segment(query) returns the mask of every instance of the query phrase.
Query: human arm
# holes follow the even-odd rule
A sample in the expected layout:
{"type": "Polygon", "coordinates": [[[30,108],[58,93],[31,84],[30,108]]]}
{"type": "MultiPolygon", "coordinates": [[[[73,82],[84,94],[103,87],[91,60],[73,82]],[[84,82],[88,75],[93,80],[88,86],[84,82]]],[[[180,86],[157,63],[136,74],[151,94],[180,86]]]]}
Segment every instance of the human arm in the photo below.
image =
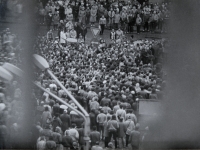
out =
{"type": "Polygon", "coordinates": [[[78,139],[79,139],[79,134],[77,130],[76,133],[75,137],[78,139]]]}
{"type": "Polygon", "coordinates": [[[99,123],[99,116],[98,114],[96,119],[97,123],[99,123]]]}

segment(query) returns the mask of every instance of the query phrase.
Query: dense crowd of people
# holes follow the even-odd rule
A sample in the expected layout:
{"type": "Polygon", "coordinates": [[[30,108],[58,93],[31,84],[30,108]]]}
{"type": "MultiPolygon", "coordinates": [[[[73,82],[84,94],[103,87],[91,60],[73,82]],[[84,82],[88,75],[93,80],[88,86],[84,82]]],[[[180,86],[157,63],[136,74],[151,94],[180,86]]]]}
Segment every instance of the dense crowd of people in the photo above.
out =
{"type": "MultiPolygon", "coordinates": [[[[58,38],[54,41],[49,41],[47,37],[37,37],[35,48],[38,54],[44,57],[50,65],[50,68],[62,83],[78,101],[89,113],[91,122],[91,147],[104,141],[104,147],[109,147],[109,144],[112,145],[112,136],[115,142],[115,148],[120,147],[127,147],[129,143],[137,147],[135,137],[131,140],[132,131],[137,131],[139,127],[137,120],[137,101],[140,99],[157,99],[161,100],[163,96],[163,89],[165,86],[165,74],[163,71],[161,64],[163,60],[165,40],[142,40],[134,41],[128,40],[120,44],[116,43],[107,43],[101,38],[98,47],[92,44],[88,45],[84,43],[76,43],[64,45],[60,44],[58,38]],[[120,145],[120,139],[123,143],[120,145]]],[[[40,106],[47,106],[42,114],[42,120],[37,120],[41,127],[45,128],[49,128],[49,124],[46,123],[50,118],[53,132],[56,132],[56,127],[59,126],[62,132],[58,132],[65,138],[69,138],[68,134],[72,136],[74,142],[79,142],[79,146],[83,147],[84,143],[83,138],[83,119],[77,113],[70,109],[63,108],[62,103],[60,103],[46,93],[42,93],[37,99],[40,106]],[[54,121],[58,122],[54,125],[54,121]],[[74,133],[75,128],[77,134],[74,133]]],[[[72,100],[70,100],[66,93],[44,72],[39,72],[37,75],[37,81],[39,81],[43,87],[62,98],[76,109],[77,107],[72,100]]],[[[71,147],[73,143],[72,141],[70,146],[66,144],[64,140],[59,142],[65,147],[71,147]]],[[[42,132],[40,136],[45,136],[42,132]]]]}
{"type": "MultiPolygon", "coordinates": [[[[91,43],[89,44],[84,43],[88,25],[94,26],[94,24],[105,18],[106,22],[105,25],[109,28],[114,25],[119,35],[123,32],[133,32],[133,25],[137,25],[138,33],[142,25],[145,29],[153,31],[158,28],[163,31],[164,18],[169,16],[168,7],[167,3],[157,4],[154,5],[146,3],[140,4],[136,1],[131,2],[127,1],[116,3],[115,2],[103,1],[98,2],[92,1],[79,2],[69,1],[39,1],[38,10],[40,17],[38,21],[43,24],[46,21],[48,28],[47,36],[40,35],[36,37],[34,47],[35,53],[40,55],[46,59],[50,66],[50,70],[54,73],[65,87],[84,108],[89,113],[90,121],[90,150],[96,150],[106,148],[124,148],[130,147],[138,150],[146,136],[140,133],[140,125],[138,119],[138,101],[142,99],[151,100],[149,99],[163,100],[166,81],[165,80],[166,74],[162,66],[165,58],[166,50],[168,43],[166,39],[155,40],[151,39],[143,39],[134,41],[133,38],[129,38],[125,35],[117,36],[112,35],[113,29],[110,34],[111,44],[100,38],[98,44],[91,43]],[[51,28],[52,24],[54,30],[58,30],[58,37],[53,35],[51,28]],[[79,39],[75,42],[65,41],[68,38],[79,39]],[[141,18],[139,25],[137,22],[139,17],[141,18]],[[123,19],[123,15],[129,17],[123,19]],[[131,25],[129,21],[132,16],[131,25]],[[76,30],[78,25],[80,30],[76,30]],[[74,30],[79,32],[75,34],[74,30]]],[[[34,122],[30,136],[30,143],[31,147],[39,150],[52,149],[64,150],[79,149],[83,149],[85,144],[84,137],[84,119],[74,110],[69,108],[58,101],[47,93],[35,87],[31,96],[35,103],[33,113],[34,122]]],[[[18,138],[22,130],[21,123],[23,112],[21,98],[22,92],[20,88],[20,83],[15,79],[11,82],[7,82],[1,79],[0,92],[0,148],[15,148],[19,146],[18,138]]],[[[0,59],[1,65],[5,62],[9,62],[19,67],[23,60],[20,55],[21,48],[21,42],[17,35],[11,34],[9,29],[5,29],[0,36],[0,59]]],[[[39,71],[36,66],[34,69],[35,81],[47,90],[61,98],[75,109],[79,110],[75,104],[69,97],[45,71],[39,71]]]]}
{"type": "MultiPolygon", "coordinates": [[[[153,4],[146,1],[141,4],[136,0],[130,1],[126,0],[122,1],[108,0],[97,1],[91,0],[78,1],[70,0],[62,0],[52,1],[54,0],[47,1],[43,0],[39,0],[38,5],[36,11],[39,17],[38,22],[40,24],[46,24],[48,31],[52,25],[52,29],[62,31],[60,30],[64,29],[66,33],[68,29],[71,30],[66,24],[73,24],[71,25],[77,24],[81,26],[80,24],[84,24],[84,25],[93,27],[96,24],[100,24],[102,31],[105,27],[108,29],[112,29],[112,28],[116,29],[120,28],[126,33],[131,33],[134,31],[134,27],[137,27],[137,33],[139,34],[142,26],[142,31],[153,32],[159,31],[160,32],[167,32],[167,21],[170,16],[170,9],[169,4],[164,2],[159,4],[157,3],[153,4]]],[[[76,35],[79,36],[79,34],[76,35]]]]}
{"type": "Polygon", "coordinates": [[[1,0],[0,3],[0,20],[3,21],[11,21],[10,19],[7,19],[7,16],[13,16],[15,17],[14,20],[11,20],[13,21],[17,21],[21,20],[21,17],[23,12],[24,0],[1,0]]]}
{"type": "MultiPolygon", "coordinates": [[[[17,129],[16,131],[17,126],[17,122],[20,122],[19,119],[22,115],[19,107],[21,102],[22,101],[17,102],[17,100],[21,98],[17,96],[20,95],[21,91],[19,88],[19,83],[15,80],[14,80],[10,82],[0,78],[0,149],[11,148],[13,148],[8,146],[8,143],[17,139],[17,129]]],[[[16,35],[11,32],[9,28],[7,28],[0,33],[0,65],[2,65],[6,62],[13,64],[18,67],[21,67],[22,61],[21,55],[22,47],[20,38],[16,35]]]]}
{"type": "Polygon", "coordinates": [[[11,33],[11,32],[9,28],[8,28],[4,30],[0,33],[0,62],[1,66],[4,62],[9,62],[16,65],[16,66],[20,65],[21,61],[22,61],[21,58],[20,53],[22,49],[21,45],[21,41],[19,37],[16,35],[11,33]]]}
{"type": "MultiPolygon", "coordinates": [[[[137,101],[140,99],[157,99],[161,100],[163,95],[163,90],[165,86],[164,76],[161,63],[162,63],[165,40],[142,40],[134,41],[128,40],[120,44],[116,43],[106,43],[101,39],[98,46],[92,44],[88,45],[84,43],[71,43],[64,46],[57,41],[60,39],[50,40],[45,36],[37,36],[36,43],[34,48],[37,53],[45,58],[50,65],[50,68],[63,84],[85,109],[89,112],[91,124],[90,143],[92,149],[99,147],[121,148],[126,147],[130,144],[134,148],[138,148],[141,137],[138,130],[139,126],[137,115],[137,101]]],[[[84,144],[83,136],[84,138],[83,130],[84,122],[83,118],[74,111],[64,106],[46,93],[38,89],[33,89],[33,97],[35,101],[34,126],[34,130],[30,139],[36,143],[32,146],[39,149],[49,149],[53,148],[62,149],[72,149],[83,148],[84,144]]],[[[13,140],[20,134],[20,117],[22,114],[20,97],[22,92],[19,87],[19,84],[16,80],[9,84],[2,80],[1,83],[1,100],[0,104],[1,118],[0,134],[2,143],[7,145],[8,148],[13,148],[17,146],[17,140],[13,140]],[[7,143],[6,141],[13,141],[7,143]]],[[[20,67],[21,60],[18,54],[21,48],[20,44],[21,42],[16,35],[10,33],[8,28],[1,35],[1,43],[3,50],[1,53],[3,60],[1,64],[5,62],[9,62],[20,67]]],[[[76,109],[78,109],[74,103],[60,87],[44,72],[35,71],[36,75],[36,79],[45,88],[60,97],[76,109]]]]}

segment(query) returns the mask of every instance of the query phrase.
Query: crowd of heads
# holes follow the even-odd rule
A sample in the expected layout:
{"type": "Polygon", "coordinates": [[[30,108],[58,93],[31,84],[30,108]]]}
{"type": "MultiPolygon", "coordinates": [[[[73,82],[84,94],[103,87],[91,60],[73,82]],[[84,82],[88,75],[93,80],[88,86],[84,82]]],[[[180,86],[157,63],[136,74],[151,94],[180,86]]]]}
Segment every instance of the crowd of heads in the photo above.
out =
{"type": "MultiPolygon", "coordinates": [[[[141,99],[154,99],[161,100],[163,96],[163,92],[165,85],[165,73],[162,68],[164,49],[167,44],[167,40],[163,39],[159,40],[146,39],[134,41],[128,39],[120,44],[116,43],[107,43],[101,38],[98,45],[81,43],[70,43],[63,47],[56,39],[49,41],[46,36],[37,36],[34,48],[35,52],[45,58],[49,64],[52,71],[66,88],[71,93],[90,115],[91,123],[91,132],[101,132],[101,138],[98,142],[91,139],[92,146],[96,145],[104,138],[103,133],[106,132],[106,124],[101,131],[100,123],[97,121],[98,115],[103,114],[106,116],[104,121],[107,123],[111,120],[116,120],[118,124],[122,123],[126,124],[129,118],[127,114],[135,114],[133,118],[134,126],[137,124],[137,102],[141,99]],[[123,111],[123,116],[119,115],[119,111],[123,111]]],[[[67,107],[46,93],[35,87],[32,94],[35,106],[34,115],[34,133],[32,132],[33,141],[34,141],[33,147],[37,145],[39,147],[45,146],[66,147],[77,148],[77,144],[81,147],[84,145],[83,138],[84,119],[73,110],[67,107]],[[72,143],[65,142],[70,140],[72,143]]],[[[13,140],[20,134],[22,116],[23,116],[20,85],[20,81],[15,81],[8,83],[2,80],[1,83],[1,125],[9,130],[4,136],[10,141],[9,146],[13,149],[17,144],[17,140],[13,140]],[[15,135],[8,132],[15,130],[15,135]]],[[[10,33],[8,28],[1,35],[1,43],[3,50],[9,51],[2,51],[2,63],[9,62],[19,67],[22,62],[20,56],[21,46],[21,42],[16,35],[10,33]]],[[[41,71],[35,67],[35,80],[39,82],[46,89],[61,98],[75,109],[80,110],[77,106],[49,75],[45,71],[41,71]]],[[[107,141],[112,141],[107,133],[107,141]]],[[[105,143],[106,147],[113,144],[112,143],[105,143]]]]}
{"type": "MultiPolygon", "coordinates": [[[[142,99],[149,100],[151,99],[162,100],[164,95],[166,73],[163,68],[163,64],[165,60],[166,47],[169,42],[165,39],[143,39],[135,41],[131,39],[126,38],[119,43],[112,42],[108,43],[103,39],[99,39],[99,44],[87,44],[83,42],[63,44],[59,42],[59,38],[52,39],[39,35],[35,40],[34,51],[46,59],[50,66],[50,70],[52,71],[65,87],[89,114],[90,118],[90,127],[91,131],[90,138],[90,144],[93,149],[97,148],[100,142],[104,141],[103,147],[114,147],[111,138],[115,139],[115,148],[120,147],[119,138],[127,142],[122,144],[125,148],[131,141],[131,134],[133,131],[138,132],[139,126],[137,117],[138,109],[138,101],[142,99]],[[122,133],[120,128],[125,128],[122,133]],[[114,129],[111,130],[112,125],[114,129]]],[[[34,80],[47,90],[56,95],[73,107],[74,109],[69,108],[45,92],[37,88],[33,88],[31,97],[34,101],[33,120],[33,126],[30,135],[30,141],[32,148],[44,149],[53,148],[61,149],[65,148],[76,149],[81,148],[85,145],[84,138],[84,127],[85,121],[75,110],[80,110],[65,92],[58,86],[57,82],[50,77],[46,71],[42,71],[34,66],[34,80]]],[[[46,2],[42,1],[38,6],[38,10],[42,24],[47,14],[52,18],[55,14],[58,17],[55,23],[55,30],[61,23],[65,27],[70,27],[69,24],[80,20],[80,11],[86,11],[90,12],[93,9],[97,9],[96,19],[98,20],[103,14],[109,20],[108,12],[114,10],[116,14],[129,14],[136,16],[139,14],[144,18],[153,16],[157,19],[155,15],[168,17],[169,13],[168,3],[156,4],[155,5],[146,3],[140,4],[136,1],[131,2],[127,1],[120,2],[116,4],[114,1],[102,1],[98,2],[92,1],[79,2],[69,1],[51,1],[46,2]],[[72,20],[68,20],[72,14],[72,20]]],[[[1,80],[0,91],[0,131],[5,137],[0,136],[2,148],[14,148],[19,147],[17,138],[22,130],[21,121],[23,117],[23,113],[21,97],[23,93],[20,89],[20,82],[17,79],[9,83],[1,80]]],[[[17,36],[10,33],[10,29],[5,29],[0,36],[0,47],[1,53],[0,57],[1,65],[5,62],[11,63],[19,67],[23,60],[20,54],[22,49],[21,42],[17,36]]],[[[91,20],[91,17],[88,21],[87,16],[80,21],[89,24],[91,20]]],[[[123,27],[123,23],[119,26],[123,27]]]]}
{"type": "Polygon", "coordinates": [[[48,1],[43,1],[39,2],[36,8],[36,11],[38,15],[38,24],[48,24],[48,31],[52,25],[54,30],[58,29],[59,25],[63,23],[64,25],[71,21],[73,24],[77,21],[80,24],[84,24],[94,26],[96,22],[98,24],[101,17],[106,17],[106,24],[108,28],[112,28],[116,29],[121,28],[124,32],[128,33],[129,32],[133,32],[133,26],[138,25],[142,26],[144,31],[150,31],[155,32],[157,29],[162,32],[167,32],[167,21],[170,16],[170,3],[166,2],[158,3],[154,3],[146,2],[140,3],[136,0],[132,1],[113,1],[105,0],[99,1],[91,0],[79,1],[65,0],[55,1],[52,0],[48,1]],[[140,20],[138,24],[137,18],[141,18],[141,22],[140,20]]]}
{"type": "Polygon", "coordinates": [[[9,62],[18,66],[22,60],[21,59],[20,54],[21,50],[22,52],[21,41],[17,35],[11,33],[10,29],[8,28],[4,30],[0,33],[0,61],[1,65],[5,62],[9,62]]]}
{"type": "MultiPolygon", "coordinates": [[[[141,99],[154,99],[161,100],[164,96],[163,91],[165,87],[165,80],[166,74],[163,70],[162,64],[164,60],[164,49],[167,44],[167,40],[163,39],[157,40],[147,39],[132,41],[128,39],[120,44],[116,43],[107,43],[101,38],[98,45],[81,43],[69,43],[65,46],[63,46],[56,41],[50,41],[45,37],[40,36],[36,40],[35,48],[36,52],[47,60],[51,69],[65,87],[90,114],[91,124],[91,130],[93,130],[97,127],[98,131],[100,131],[99,123],[97,121],[97,116],[102,113],[106,115],[105,123],[113,119],[119,123],[120,121],[117,110],[120,109],[125,111],[124,118],[121,118],[121,122],[127,122],[126,113],[128,114],[132,113],[137,114],[137,102],[141,99]]],[[[53,104],[57,103],[57,105],[61,110],[56,118],[60,116],[62,122],[62,112],[67,113],[70,117],[72,122],[75,123],[78,128],[81,128],[85,121],[75,112],[69,108],[63,107],[62,103],[57,101],[46,93],[41,93],[38,98],[38,106],[44,106],[49,105],[50,110],[55,109],[53,104]]],[[[48,90],[60,97],[76,109],[80,110],[67,95],[45,71],[37,71],[36,73],[37,81],[48,90]]],[[[53,112],[52,118],[55,114],[53,112]]],[[[66,128],[62,131],[65,132],[66,128]]],[[[135,126],[137,123],[135,120],[135,126]]]]}

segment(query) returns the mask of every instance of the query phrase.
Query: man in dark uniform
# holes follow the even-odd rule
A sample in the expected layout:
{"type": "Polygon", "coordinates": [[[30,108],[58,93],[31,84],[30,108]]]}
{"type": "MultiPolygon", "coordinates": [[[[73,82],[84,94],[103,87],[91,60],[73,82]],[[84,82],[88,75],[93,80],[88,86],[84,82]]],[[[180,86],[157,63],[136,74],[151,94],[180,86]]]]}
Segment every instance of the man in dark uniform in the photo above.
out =
{"type": "Polygon", "coordinates": [[[66,17],[65,12],[65,8],[64,7],[60,5],[59,10],[58,8],[60,20],[64,20],[66,17]]]}
{"type": "Polygon", "coordinates": [[[81,32],[81,28],[79,23],[77,22],[75,22],[74,27],[75,32],[76,30],[77,35],[77,39],[78,39],[81,32]]]}
{"type": "MultiPolygon", "coordinates": [[[[79,6],[78,2],[76,2],[74,7],[73,8],[73,13],[75,22],[78,21],[79,7],[79,6]]],[[[78,34],[77,33],[77,35],[78,35],[78,34]]]]}
{"type": "Polygon", "coordinates": [[[84,23],[83,25],[82,23],[81,32],[82,37],[83,36],[85,42],[85,37],[87,33],[87,28],[84,23]]]}

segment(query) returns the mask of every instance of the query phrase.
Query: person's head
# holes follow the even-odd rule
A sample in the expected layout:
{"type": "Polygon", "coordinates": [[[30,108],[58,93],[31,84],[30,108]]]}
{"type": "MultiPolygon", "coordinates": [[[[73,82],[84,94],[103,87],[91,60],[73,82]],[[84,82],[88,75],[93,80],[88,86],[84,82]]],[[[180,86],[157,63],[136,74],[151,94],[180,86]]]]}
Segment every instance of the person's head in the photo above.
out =
{"type": "Polygon", "coordinates": [[[72,128],[76,128],[76,124],[74,122],[71,126],[72,128]]]}
{"type": "Polygon", "coordinates": [[[135,131],[136,129],[138,132],[140,125],[138,122],[135,127],[135,131]]]}
{"type": "Polygon", "coordinates": [[[49,111],[48,107],[46,105],[45,110],[45,111],[49,111]]]}
{"type": "Polygon", "coordinates": [[[94,113],[95,113],[95,109],[92,109],[91,112],[94,113]]]}
{"type": "Polygon", "coordinates": [[[108,145],[108,147],[113,149],[114,147],[113,143],[111,142],[109,142],[108,145]]]}
{"type": "Polygon", "coordinates": [[[116,115],[112,115],[112,120],[116,120],[116,115]]]}
{"type": "Polygon", "coordinates": [[[45,137],[43,135],[40,139],[40,141],[44,141],[45,139],[45,137]]]}
{"type": "Polygon", "coordinates": [[[93,131],[96,131],[97,130],[97,126],[93,126],[93,131]]]}

